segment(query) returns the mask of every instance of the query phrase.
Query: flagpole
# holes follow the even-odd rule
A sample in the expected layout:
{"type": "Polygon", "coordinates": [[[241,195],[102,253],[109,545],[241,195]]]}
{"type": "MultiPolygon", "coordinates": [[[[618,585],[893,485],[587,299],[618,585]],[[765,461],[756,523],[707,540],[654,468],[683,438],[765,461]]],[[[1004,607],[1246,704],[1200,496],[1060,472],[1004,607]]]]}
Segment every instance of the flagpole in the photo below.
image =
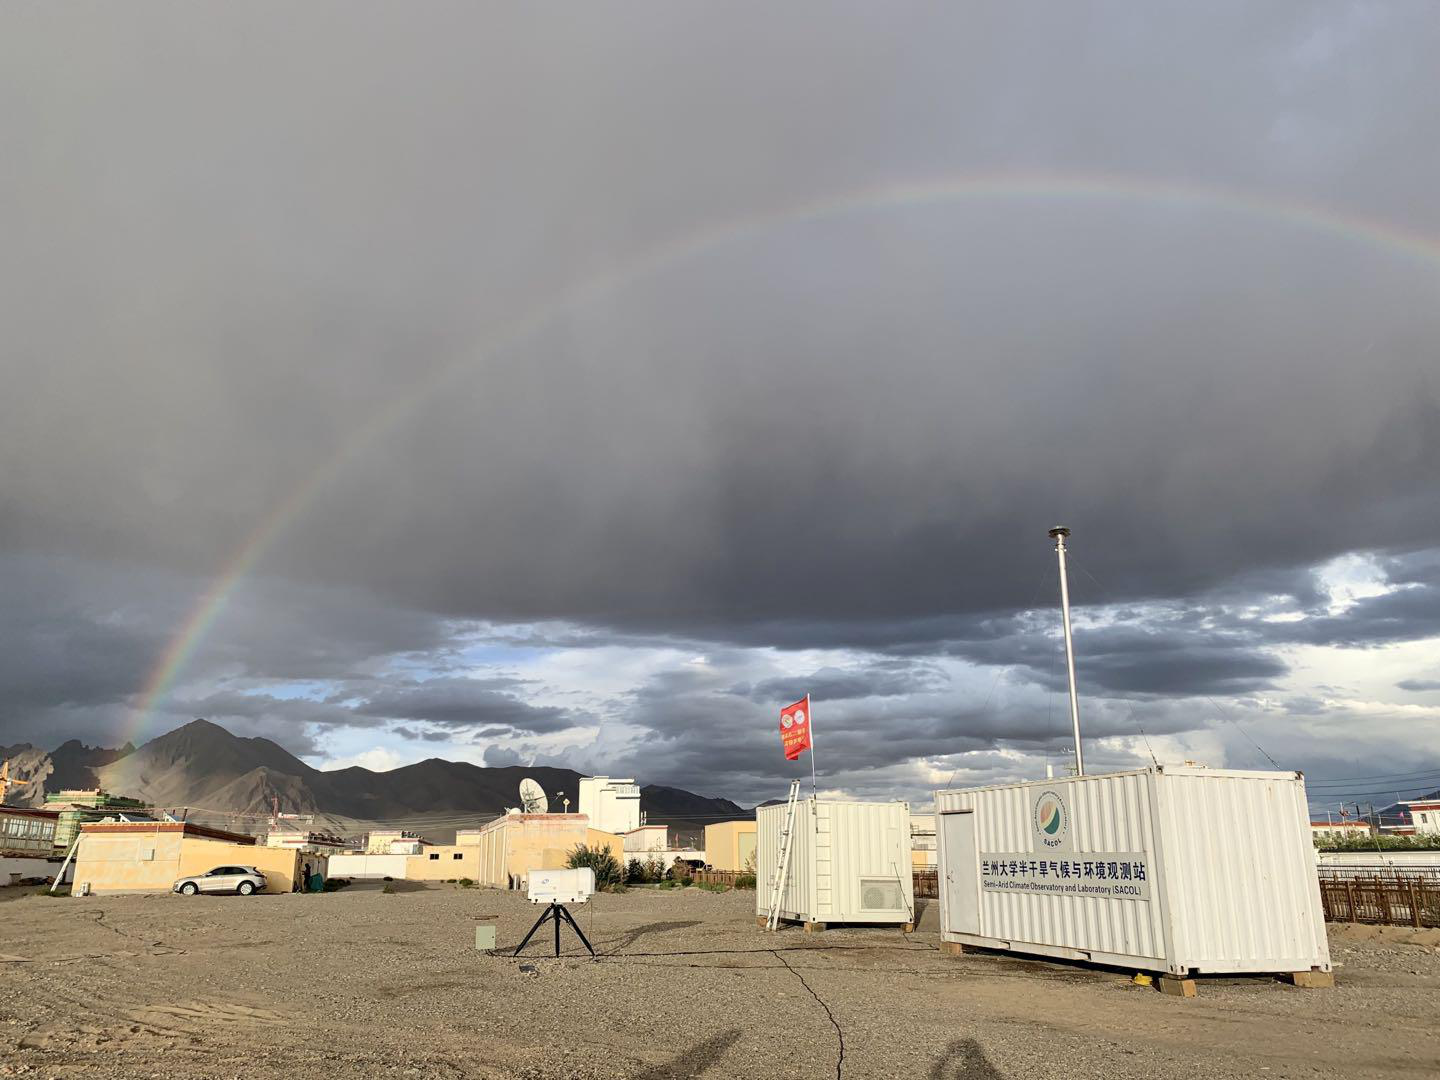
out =
{"type": "Polygon", "coordinates": [[[805,699],[806,705],[806,713],[810,727],[810,748],[812,767],[812,798],[818,798],[814,746],[814,733],[813,712],[811,707],[810,696],[807,691],[805,699]]]}

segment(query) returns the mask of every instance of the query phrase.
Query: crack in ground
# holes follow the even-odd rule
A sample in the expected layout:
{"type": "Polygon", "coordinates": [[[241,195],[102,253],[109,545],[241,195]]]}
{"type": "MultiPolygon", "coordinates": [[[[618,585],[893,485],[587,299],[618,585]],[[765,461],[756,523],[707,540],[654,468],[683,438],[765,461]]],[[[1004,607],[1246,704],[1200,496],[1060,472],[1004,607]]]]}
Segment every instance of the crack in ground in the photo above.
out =
{"type": "Polygon", "coordinates": [[[831,1009],[810,985],[799,971],[790,965],[781,954],[784,951],[797,951],[787,949],[785,950],[768,950],[779,960],[781,964],[797,978],[825,1012],[836,1032],[839,1048],[836,1066],[836,1079],[840,1080],[842,1074],[845,1049],[843,1032],[831,1009]]]}

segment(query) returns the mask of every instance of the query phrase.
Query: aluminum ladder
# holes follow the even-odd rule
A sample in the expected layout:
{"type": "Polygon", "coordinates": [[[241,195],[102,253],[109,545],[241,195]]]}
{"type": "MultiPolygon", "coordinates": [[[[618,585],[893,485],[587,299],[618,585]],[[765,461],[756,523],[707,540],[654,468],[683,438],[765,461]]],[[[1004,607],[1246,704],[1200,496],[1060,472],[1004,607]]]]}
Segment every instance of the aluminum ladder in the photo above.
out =
{"type": "Polygon", "coordinates": [[[781,831],[779,856],[766,927],[768,931],[775,931],[778,926],[779,916],[788,876],[792,838],[800,787],[800,780],[792,781],[788,798],[785,823],[781,831]]]}

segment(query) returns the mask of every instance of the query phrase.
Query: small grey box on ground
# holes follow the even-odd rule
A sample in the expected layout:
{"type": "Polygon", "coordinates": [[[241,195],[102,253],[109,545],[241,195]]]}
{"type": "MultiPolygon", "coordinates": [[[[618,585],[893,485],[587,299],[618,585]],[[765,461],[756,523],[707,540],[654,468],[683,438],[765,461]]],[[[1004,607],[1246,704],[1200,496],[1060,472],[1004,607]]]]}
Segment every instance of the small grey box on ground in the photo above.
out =
{"type": "Polygon", "coordinates": [[[475,926],[475,946],[477,950],[493,950],[496,945],[496,926],[492,924],[475,926]]]}

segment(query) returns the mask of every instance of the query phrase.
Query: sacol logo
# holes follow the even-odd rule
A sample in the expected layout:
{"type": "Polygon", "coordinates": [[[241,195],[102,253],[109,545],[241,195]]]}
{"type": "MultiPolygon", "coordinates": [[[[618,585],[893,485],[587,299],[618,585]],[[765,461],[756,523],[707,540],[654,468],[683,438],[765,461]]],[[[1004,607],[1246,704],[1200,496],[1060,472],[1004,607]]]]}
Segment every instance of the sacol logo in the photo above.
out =
{"type": "Polygon", "coordinates": [[[1047,791],[1042,793],[1036,801],[1034,809],[1034,824],[1037,836],[1042,845],[1052,848],[1058,847],[1064,842],[1068,828],[1068,814],[1063,800],[1055,791],[1047,791]]]}

